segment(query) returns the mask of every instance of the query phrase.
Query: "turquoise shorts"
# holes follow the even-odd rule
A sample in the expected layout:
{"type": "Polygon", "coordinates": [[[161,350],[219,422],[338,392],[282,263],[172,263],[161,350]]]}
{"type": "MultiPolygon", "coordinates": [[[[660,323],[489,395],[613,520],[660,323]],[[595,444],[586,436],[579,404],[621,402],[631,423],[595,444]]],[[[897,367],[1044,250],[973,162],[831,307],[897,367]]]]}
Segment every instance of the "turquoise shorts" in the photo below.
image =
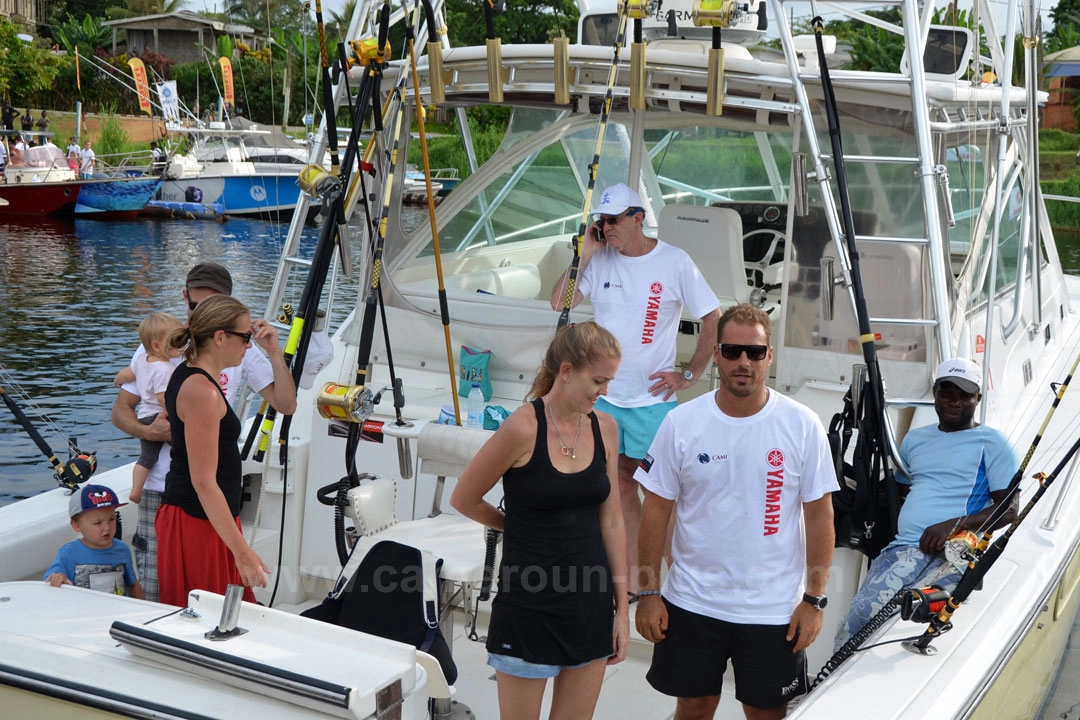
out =
{"type": "Polygon", "coordinates": [[[675,401],[662,402],[647,406],[628,408],[617,406],[607,401],[601,395],[594,408],[607,413],[616,420],[618,426],[619,454],[639,460],[644,458],[664,417],[679,404],[675,401]]]}
{"type": "Polygon", "coordinates": [[[500,654],[488,653],[488,665],[501,672],[517,677],[528,679],[544,679],[556,677],[563,669],[575,669],[583,667],[595,660],[574,665],[551,665],[534,663],[515,657],[500,654]]]}

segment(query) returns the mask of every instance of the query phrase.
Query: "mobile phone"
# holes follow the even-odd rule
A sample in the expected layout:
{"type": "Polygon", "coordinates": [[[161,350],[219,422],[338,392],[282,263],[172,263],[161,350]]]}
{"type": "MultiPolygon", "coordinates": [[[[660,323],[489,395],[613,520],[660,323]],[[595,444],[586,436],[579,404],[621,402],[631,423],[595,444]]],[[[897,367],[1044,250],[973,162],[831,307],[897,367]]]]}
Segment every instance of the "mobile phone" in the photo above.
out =
{"type": "Polygon", "coordinates": [[[602,243],[606,242],[603,223],[595,223],[597,240],[602,243]]]}

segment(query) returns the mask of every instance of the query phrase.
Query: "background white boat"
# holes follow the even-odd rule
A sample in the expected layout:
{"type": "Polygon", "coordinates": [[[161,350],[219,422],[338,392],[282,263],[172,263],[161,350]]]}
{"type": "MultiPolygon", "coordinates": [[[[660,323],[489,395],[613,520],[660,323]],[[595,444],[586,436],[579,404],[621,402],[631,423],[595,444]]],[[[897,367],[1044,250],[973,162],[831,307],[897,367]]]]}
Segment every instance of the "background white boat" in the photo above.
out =
{"type": "Polygon", "coordinates": [[[154,199],[169,202],[192,202],[210,206],[221,204],[226,215],[261,218],[288,222],[302,192],[297,182],[300,172],[308,163],[310,150],[275,128],[262,127],[237,115],[224,122],[211,122],[205,127],[167,126],[166,131],[191,138],[194,144],[189,152],[172,156],[166,169],[163,184],[154,199]]]}

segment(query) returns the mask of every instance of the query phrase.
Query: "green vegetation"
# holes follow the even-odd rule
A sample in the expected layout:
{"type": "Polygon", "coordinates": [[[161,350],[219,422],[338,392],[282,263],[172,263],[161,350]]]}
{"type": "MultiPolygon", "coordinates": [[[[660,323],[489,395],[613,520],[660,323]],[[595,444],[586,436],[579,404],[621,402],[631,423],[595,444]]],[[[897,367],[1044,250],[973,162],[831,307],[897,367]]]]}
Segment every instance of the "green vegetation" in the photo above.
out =
{"type": "Polygon", "coordinates": [[[107,158],[107,162],[113,163],[109,159],[127,155],[134,149],[130,141],[130,136],[112,110],[108,110],[102,120],[99,136],[95,144],[97,153],[107,158]]]}

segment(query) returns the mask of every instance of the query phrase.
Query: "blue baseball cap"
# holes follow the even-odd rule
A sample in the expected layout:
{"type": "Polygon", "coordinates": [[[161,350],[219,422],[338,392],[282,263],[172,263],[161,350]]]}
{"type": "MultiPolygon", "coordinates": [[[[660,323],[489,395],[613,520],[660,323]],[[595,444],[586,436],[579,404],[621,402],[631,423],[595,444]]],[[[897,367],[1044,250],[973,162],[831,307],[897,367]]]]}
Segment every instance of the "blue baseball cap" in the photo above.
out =
{"type": "Polygon", "coordinates": [[[75,492],[69,500],[69,517],[73,517],[85,511],[102,508],[118,508],[128,504],[119,502],[118,497],[110,488],[100,485],[87,484],[75,492]]]}

